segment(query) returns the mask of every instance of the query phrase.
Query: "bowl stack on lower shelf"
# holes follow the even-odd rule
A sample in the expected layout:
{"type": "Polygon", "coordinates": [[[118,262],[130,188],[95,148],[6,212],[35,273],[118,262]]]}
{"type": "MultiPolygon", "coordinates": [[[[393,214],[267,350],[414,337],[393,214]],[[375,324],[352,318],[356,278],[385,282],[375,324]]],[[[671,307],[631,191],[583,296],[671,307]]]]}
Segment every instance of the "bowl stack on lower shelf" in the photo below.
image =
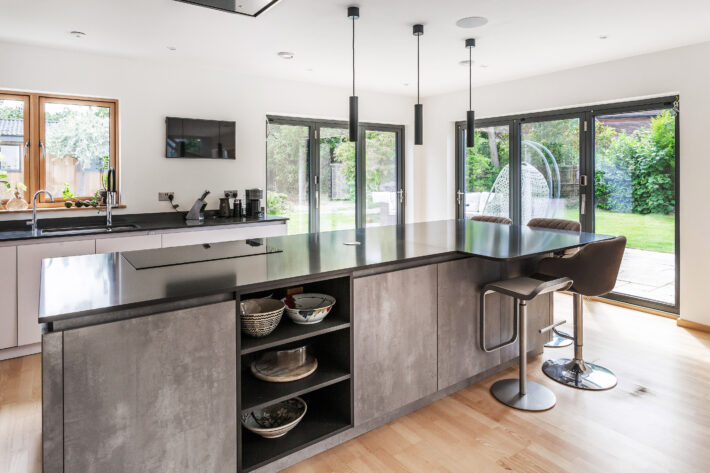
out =
{"type": "MultiPolygon", "coordinates": [[[[275,331],[281,321],[284,310],[294,324],[311,325],[321,323],[330,312],[335,304],[335,298],[325,294],[291,294],[280,301],[272,298],[249,299],[241,302],[243,332],[252,337],[259,338],[266,337],[275,331]]],[[[250,369],[253,376],[260,380],[272,383],[289,383],[307,378],[317,370],[318,362],[315,356],[308,352],[308,347],[304,345],[294,348],[264,352],[258,359],[250,362],[250,369]]],[[[241,417],[242,425],[250,431],[267,439],[281,438],[298,425],[307,412],[307,404],[301,397],[294,397],[268,406],[256,408],[249,412],[244,412],[241,417]]]]}

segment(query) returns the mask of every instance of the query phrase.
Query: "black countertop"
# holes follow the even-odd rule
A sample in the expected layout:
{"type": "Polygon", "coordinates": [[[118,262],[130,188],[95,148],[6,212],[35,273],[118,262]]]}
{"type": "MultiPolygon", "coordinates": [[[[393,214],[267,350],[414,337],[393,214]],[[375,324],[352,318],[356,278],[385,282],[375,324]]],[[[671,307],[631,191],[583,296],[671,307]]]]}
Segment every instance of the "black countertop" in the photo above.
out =
{"type": "MultiPolygon", "coordinates": [[[[134,226],[110,233],[111,234],[154,231],[236,225],[284,221],[289,219],[283,217],[269,216],[262,218],[236,218],[232,217],[222,218],[216,217],[216,212],[208,211],[204,222],[195,224],[184,221],[185,212],[171,212],[136,214],[117,214],[113,216],[113,227],[119,227],[134,226]]],[[[0,222],[0,241],[32,240],[74,236],[79,236],[71,233],[41,233],[43,229],[98,227],[105,226],[106,220],[105,216],[58,218],[42,219],[41,212],[38,216],[38,226],[40,233],[36,236],[32,234],[31,227],[27,224],[27,220],[16,220],[0,222]]],[[[109,234],[106,230],[98,228],[93,231],[83,231],[80,235],[104,235],[109,234]]]]}
{"type": "MultiPolygon", "coordinates": [[[[509,261],[581,246],[590,242],[611,238],[603,235],[544,230],[463,220],[432,222],[266,238],[266,244],[282,251],[274,253],[146,269],[135,269],[121,253],[103,254],[47,259],[43,260],[40,294],[39,322],[44,323],[152,303],[212,295],[234,291],[256,291],[261,286],[315,276],[345,274],[353,270],[427,257],[462,254],[500,261],[509,261]],[[345,244],[356,241],[361,244],[353,246],[345,244]]],[[[214,244],[213,249],[220,251],[220,244],[214,244]]],[[[166,250],[156,249],[147,251],[160,252],[166,250]]]]}

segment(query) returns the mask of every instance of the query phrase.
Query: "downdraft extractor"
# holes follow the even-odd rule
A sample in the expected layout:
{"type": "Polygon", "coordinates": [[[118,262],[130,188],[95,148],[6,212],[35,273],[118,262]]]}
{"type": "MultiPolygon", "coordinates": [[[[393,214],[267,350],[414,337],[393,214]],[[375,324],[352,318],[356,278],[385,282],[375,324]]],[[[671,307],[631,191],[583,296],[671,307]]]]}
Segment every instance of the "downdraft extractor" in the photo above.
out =
{"type": "Polygon", "coordinates": [[[227,12],[256,17],[275,5],[281,0],[175,0],[183,3],[187,3],[202,6],[227,12]]]}

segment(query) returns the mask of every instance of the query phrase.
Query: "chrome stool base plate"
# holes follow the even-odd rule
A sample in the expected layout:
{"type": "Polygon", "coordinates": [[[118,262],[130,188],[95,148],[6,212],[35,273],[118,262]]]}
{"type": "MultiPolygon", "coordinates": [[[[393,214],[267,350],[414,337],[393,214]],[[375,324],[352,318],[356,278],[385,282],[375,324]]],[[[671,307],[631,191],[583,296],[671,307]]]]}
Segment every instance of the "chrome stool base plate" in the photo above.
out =
{"type": "Polygon", "coordinates": [[[491,394],[499,401],[507,406],[526,411],[543,411],[548,410],[555,406],[556,402],[556,396],[551,390],[537,383],[530,381],[526,383],[527,394],[522,396],[519,393],[519,379],[503,379],[494,383],[490,389],[491,394]]]}
{"type": "Polygon", "coordinates": [[[545,374],[552,379],[562,384],[580,389],[589,390],[607,390],[617,386],[617,377],[609,370],[601,366],[579,360],[569,359],[559,359],[557,360],[549,360],[544,363],[542,369],[545,374]]]}
{"type": "Polygon", "coordinates": [[[572,337],[568,334],[564,332],[560,332],[570,337],[571,338],[566,338],[553,333],[552,337],[550,341],[543,346],[549,348],[557,348],[566,347],[572,345],[573,343],[572,337]]]}

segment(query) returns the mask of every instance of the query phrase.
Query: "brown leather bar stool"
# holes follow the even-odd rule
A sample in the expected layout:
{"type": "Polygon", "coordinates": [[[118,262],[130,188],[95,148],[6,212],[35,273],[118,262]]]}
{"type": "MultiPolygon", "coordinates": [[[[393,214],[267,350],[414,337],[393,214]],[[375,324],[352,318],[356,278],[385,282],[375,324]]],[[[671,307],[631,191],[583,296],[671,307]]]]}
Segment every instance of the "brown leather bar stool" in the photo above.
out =
{"type": "MultiPolygon", "coordinates": [[[[581,230],[581,225],[579,221],[551,218],[533,218],[527,223],[528,227],[537,228],[570,231],[579,233],[581,230]]],[[[562,320],[559,324],[555,324],[552,328],[553,335],[550,341],[544,345],[547,348],[558,348],[570,346],[573,342],[573,337],[568,333],[558,330],[556,326],[567,322],[562,320]]],[[[577,249],[571,249],[562,252],[555,256],[562,257],[571,256],[577,252],[577,249]]]]}
{"type": "Polygon", "coordinates": [[[552,408],[556,403],[556,398],[553,392],[547,388],[537,383],[527,381],[527,301],[531,300],[540,295],[569,288],[573,282],[569,277],[563,277],[548,281],[540,280],[528,277],[518,277],[486,284],[482,289],[480,299],[480,344],[482,351],[491,352],[512,344],[519,340],[519,379],[502,379],[493,384],[490,389],[492,395],[499,401],[507,406],[526,411],[543,411],[552,408]],[[514,330],[512,337],[509,341],[490,347],[486,347],[485,314],[485,301],[486,295],[495,292],[514,298],[513,323],[514,330]]]}
{"type": "Polygon", "coordinates": [[[510,225],[512,224],[512,220],[506,217],[485,215],[481,215],[479,216],[475,216],[471,217],[471,220],[484,222],[504,224],[510,225]]]}
{"type": "Polygon", "coordinates": [[[540,261],[538,268],[539,273],[553,278],[568,277],[575,281],[570,289],[573,293],[574,359],[547,360],[543,365],[543,372],[552,379],[566,385],[587,390],[603,390],[613,388],[617,383],[617,377],[605,367],[583,361],[583,303],[582,296],[599,296],[609,293],[614,288],[626,245],[626,238],[621,236],[616,238],[591,243],[586,245],[574,256],[567,258],[547,258],[540,261]]]}

